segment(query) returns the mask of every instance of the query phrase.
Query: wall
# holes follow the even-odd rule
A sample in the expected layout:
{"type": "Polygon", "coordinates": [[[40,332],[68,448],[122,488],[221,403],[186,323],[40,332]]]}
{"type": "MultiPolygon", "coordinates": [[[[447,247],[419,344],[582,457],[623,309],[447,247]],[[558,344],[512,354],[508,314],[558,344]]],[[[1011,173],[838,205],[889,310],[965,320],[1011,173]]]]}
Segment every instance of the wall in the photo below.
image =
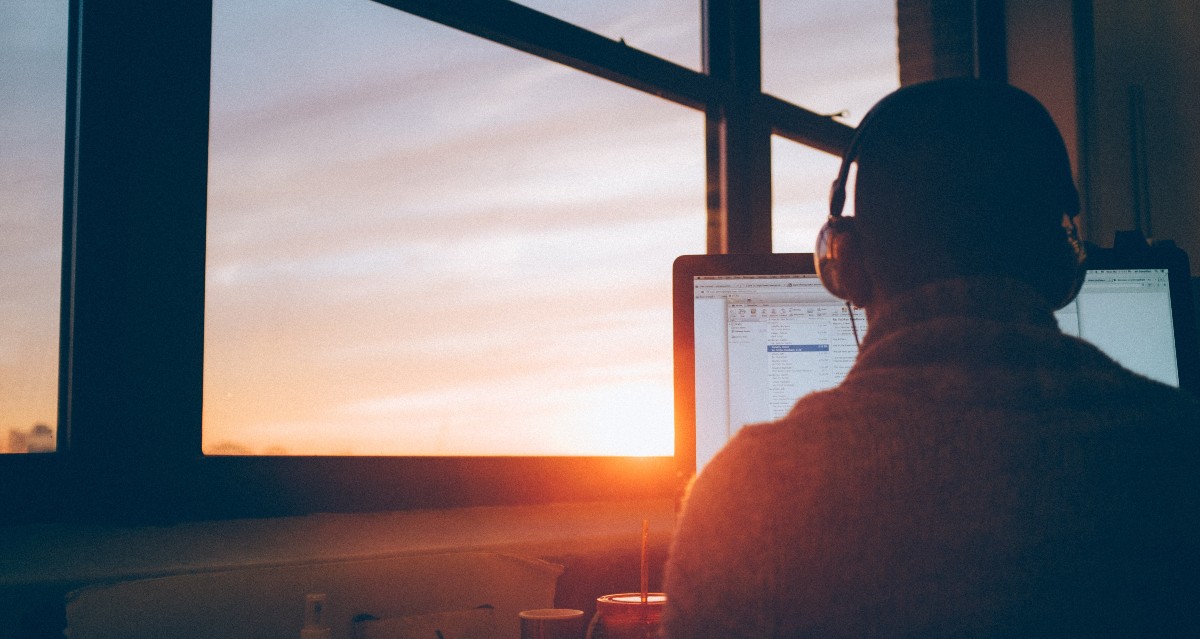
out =
{"type": "Polygon", "coordinates": [[[1141,227],[1148,237],[1174,240],[1190,254],[1192,274],[1200,273],[1200,230],[1196,213],[1200,206],[1200,108],[1200,6],[1190,0],[1151,0],[1135,3],[1112,0],[1096,0],[1093,9],[1094,39],[1094,85],[1090,134],[1092,208],[1095,214],[1094,230],[1106,236],[1119,229],[1135,227],[1139,199],[1144,199],[1141,227]],[[1133,177],[1139,155],[1131,144],[1131,136],[1138,124],[1131,119],[1131,90],[1143,93],[1144,160],[1146,164],[1147,190],[1140,196],[1133,177]]]}
{"type": "Polygon", "coordinates": [[[1021,0],[1008,0],[1006,7],[1007,66],[1010,83],[1034,95],[1045,105],[1057,124],[1067,145],[1078,184],[1081,176],[1078,149],[1077,87],[1075,80],[1075,40],[1069,1],[1021,0]]]}
{"type": "Polygon", "coordinates": [[[1008,0],[1007,11],[1009,80],[1045,101],[1069,141],[1084,190],[1085,209],[1082,228],[1086,238],[1100,245],[1110,245],[1115,231],[1138,229],[1152,239],[1173,240],[1190,255],[1192,274],[1200,273],[1200,225],[1196,216],[1200,200],[1200,109],[1195,108],[1200,98],[1200,6],[1190,0],[1148,0],[1134,3],[1117,0],[1008,0]]]}

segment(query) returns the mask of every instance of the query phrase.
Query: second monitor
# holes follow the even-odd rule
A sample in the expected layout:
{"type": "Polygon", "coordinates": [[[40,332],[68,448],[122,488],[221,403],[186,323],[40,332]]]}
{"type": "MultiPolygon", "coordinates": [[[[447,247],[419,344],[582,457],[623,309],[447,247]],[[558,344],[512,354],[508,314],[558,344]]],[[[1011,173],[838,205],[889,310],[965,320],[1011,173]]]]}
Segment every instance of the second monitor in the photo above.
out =
{"type": "MultiPolygon", "coordinates": [[[[811,254],[682,256],[674,265],[675,350],[677,458],[697,471],[744,425],[782,418],[802,395],[837,385],[853,365],[861,337],[867,329],[866,317],[826,291],[815,274],[811,254]]],[[[1130,370],[1177,387],[1181,383],[1168,268],[1091,268],[1076,300],[1055,314],[1063,331],[1090,341],[1130,370]]]]}

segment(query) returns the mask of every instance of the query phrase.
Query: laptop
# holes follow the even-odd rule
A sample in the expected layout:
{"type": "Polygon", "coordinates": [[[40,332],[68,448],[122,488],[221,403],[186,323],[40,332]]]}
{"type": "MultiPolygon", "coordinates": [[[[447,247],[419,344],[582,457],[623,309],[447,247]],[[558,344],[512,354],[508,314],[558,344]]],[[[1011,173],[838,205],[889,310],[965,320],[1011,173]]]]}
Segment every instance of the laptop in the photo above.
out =
{"type": "MultiPolygon", "coordinates": [[[[674,373],[677,462],[685,475],[698,472],[742,426],[782,418],[802,395],[838,385],[853,365],[867,322],[863,313],[829,294],[819,282],[811,253],[749,255],[684,255],[673,264],[674,373]]],[[[1129,369],[1173,386],[1195,390],[1197,355],[1186,260],[1119,259],[1101,249],[1090,259],[1085,284],[1075,300],[1055,314],[1063,331],[1090,341],[1129,369]]]]}

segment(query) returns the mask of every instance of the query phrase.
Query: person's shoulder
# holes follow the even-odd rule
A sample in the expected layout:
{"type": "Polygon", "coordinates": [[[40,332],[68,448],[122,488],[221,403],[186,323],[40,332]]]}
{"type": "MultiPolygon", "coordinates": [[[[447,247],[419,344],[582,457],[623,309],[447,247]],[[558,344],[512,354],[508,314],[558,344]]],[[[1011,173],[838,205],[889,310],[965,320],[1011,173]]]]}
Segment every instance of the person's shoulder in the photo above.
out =
{"type": "MultiPolygon", "coordinates": [[[[1133,371],[1110,359],[1106,361],[1090,370],[1091,388],[1080,395],[1087,395],[1086,400],[1112,406],[1122,406],[1156,418],[1165,423],[1176,423],[1200,427],[1200,398],[1190,390],[1183,390],[1178,387],[1133,371]]],[[[1096,349],[1088,343],[1087,348],[1096,349]]]]}
{"type": "Polygon", "coordinates": [[[1136,403],[1154,416],[1160,423],[1174,425],[1190,429],[1200,428],[1200,398],[1191,392],[1134,373],[1130,373],[1134,380],[1120,387],[1116,399],[1132,403],[1136,403]]]}

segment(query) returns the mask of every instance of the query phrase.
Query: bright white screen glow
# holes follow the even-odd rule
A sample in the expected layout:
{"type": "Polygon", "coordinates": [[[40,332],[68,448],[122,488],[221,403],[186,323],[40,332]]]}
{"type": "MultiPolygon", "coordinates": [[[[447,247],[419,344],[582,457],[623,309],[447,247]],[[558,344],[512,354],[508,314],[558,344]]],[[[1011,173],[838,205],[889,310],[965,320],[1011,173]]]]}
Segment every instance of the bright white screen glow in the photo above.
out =
{"type": "Polygon", "coordinates": [[[1056,313],[1060,326],[1066,333],[1080,337],[1092,343],[1127,368],[1158,381],[1179,387],[1179,374],[1168,275],[1166,269],[1130,269],[1126,270],[1090,270],[1078,296],[1071,304],[1056,313]]]}
{"type": "MultiPolygon", "coordinates": [[[[838,385],[848,372],[858,354],[845,304],[827,293],[815,275],[759,276],[748,274],[696,279],[694,290],[694,330],[697,472],[744,425],[783,418],[799,398],[811,392],[838,385]]],[[[1179,386],[1178,369],[1168,276],[1166,269],[1126,269],[1118,270],[1090,270],[1078,298],[1055,314],[1062,331],[1089,341],[1125,367],[1163,383],[1179,386]]],[[[859,310],[854,321],[861,336],[868,324],[859,310]]]]}

